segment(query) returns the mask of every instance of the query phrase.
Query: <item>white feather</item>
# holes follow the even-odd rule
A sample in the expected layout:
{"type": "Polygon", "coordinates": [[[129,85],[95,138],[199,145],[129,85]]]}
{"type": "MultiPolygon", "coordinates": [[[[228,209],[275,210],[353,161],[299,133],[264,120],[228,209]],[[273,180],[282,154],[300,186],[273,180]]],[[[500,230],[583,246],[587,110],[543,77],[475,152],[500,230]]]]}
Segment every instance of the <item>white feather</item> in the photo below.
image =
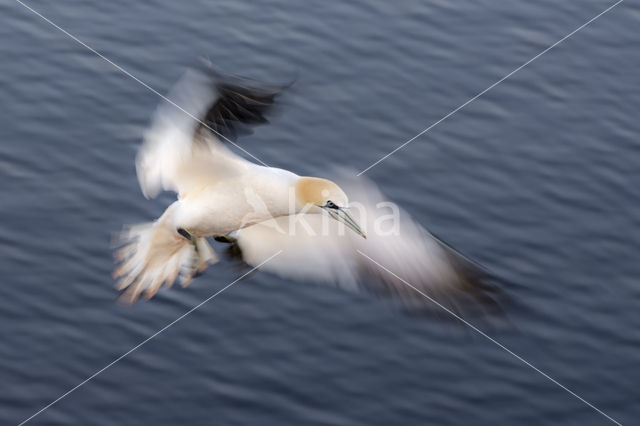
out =
{"type": "Polygon", "coordinates": [[[190,192],[198,191],[223,177],[229,177],[244,170],[250,164],[230,151],[202,126],[200,121],[208,108],[216,101],[217,97],[211,77],[190,69],[170,92],[167,98],[172,102],[162,102],[156,110],[150,128],[146,131],[143,144],[136,159],[137,174],[142,191],[147,198],[153,198],[162,190],[171,190],[177,192],[182,198],[190,192]]]}
{"type": "Polygon", "coordinates": [[[407,304],[423,307],[432,303],[415,289],[441,302],[446,302],[449,306],[461,303],[471,295],[485,292],[488,288],[479,282],[484,271],[441,242],[401,210],[397,211],[398,227],[397,232],[390,232],[391,220],[380,220],[391,213],[391,209],[380,204],[386,201],[374,184],[361,178],[344,178],[338,181],[349,195],[351,203],[362,207],[349,209],[356,220],[367,234],[367,240],[325,215],[300,215],[276,218],[239,230],[235,234],[244,259],[249,265],[256,266],[266,257],[281,250],[281,254],[262,266],[261,269],[296,280],[305,279],[334,284],[348,290],[364,288],[396,297],[407,304]],[[376,223],[383,226],[387,229],[376,229],[376,223]]]}
{"type": "Polygon", "coordinates": [[[188,285],[195,273],[204,270],[208,265],[217,261],[216,255],[204,238],[194,238],[193,242],[178,234],[173,226],[171,221],[178,202],[170,206],[157,221],[128,227],[119,236],[117,244],[122,246],[116,253],[116,261],[121,263],[114,273],[114,278],[119,279],[117,287],[121,290],[126,289],[125,299],[130,302],[134,302],[143,292],[147,298],[152,297],[163,284],[171,286],[179,275],[183,286],[188,285]]]}

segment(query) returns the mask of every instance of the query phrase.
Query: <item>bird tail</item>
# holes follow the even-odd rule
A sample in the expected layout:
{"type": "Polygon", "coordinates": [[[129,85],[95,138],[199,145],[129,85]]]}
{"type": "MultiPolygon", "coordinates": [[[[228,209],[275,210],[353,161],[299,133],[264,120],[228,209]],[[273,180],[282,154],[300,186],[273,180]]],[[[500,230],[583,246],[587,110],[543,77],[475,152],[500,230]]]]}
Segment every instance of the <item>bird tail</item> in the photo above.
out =
{"type": "Polygon", "coordinates": [[[204,238],[191,237],[190,239],[178,233],[169,220],[171,215],[171,207],[157,221],[125,227],[116,240],[120,247],[115,253],[115,262],[119,265],[114,272],[114,278],[118,279],[117,288],[125,291],[122,297],[129,303],[134,303],[143,292],[146,299],[151,298],[160,288],[163,284],[170,287],[179,276],[182,286],[188,285],[195,276],[203,271],[210,264],[215,263],[218,259],[211,247],[204,238]]]}

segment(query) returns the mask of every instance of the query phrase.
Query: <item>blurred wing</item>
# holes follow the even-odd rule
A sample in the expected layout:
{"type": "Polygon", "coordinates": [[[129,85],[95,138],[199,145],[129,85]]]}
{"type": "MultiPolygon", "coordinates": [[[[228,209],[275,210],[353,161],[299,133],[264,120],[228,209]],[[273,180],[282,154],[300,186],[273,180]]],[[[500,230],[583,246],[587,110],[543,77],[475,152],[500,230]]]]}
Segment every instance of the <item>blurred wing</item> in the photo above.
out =
{"type": "Polygon", "coordinates": [[[244,261],[254,266],[278,250],[282,250],[281,254],[260,268],[287,277],[297,279],[308,279],[335,284],[348,290],[364,289],[399,301],[411,311],[436,308],[430,298],[452,309],[471,305],[483,311],[497,307],[494,298],[496,289],[487,283],[488,273],[440,241],[391,203],[385,204],[384,198],[373,184],[365,181],[357,183],[352,180],[339,182],[352,199],[350,211],[368,235],[366,240],[325,215],[308,215],[276,218],[237,231],[236,236],[244,261]]]}
{"type": "Polygon", "coordinates": [[[250,163],[233,153],[218,140],[217,135],[226,140],[235,136],[249,125],[267,122],[264,115],[273,103],[277,92],[251,88],[245,80],[224,76],[208,68],[204,71],[188,70],[155,112],[151,126],[145,134],[144,142],[138,154],[136,163],[139,182],[144,195],[148,198],[154,197],[162,190],[173,190],[182,196],[243,170],[250,163]]]}
{"type": "Polygon", "coordinates": [[[205,123],[217,134],[223,136],[226,140],[234,139],[243,134],[251,133],[251,126],[269,123],[265,115],[272,110],[276,98],[284,88],[284,86],[274,87],[260,87],[256,84],[246,79],[215,74],[218,81],[216,89],[218,95],[217,99],[208,110],[204,118],[205,123]]]}

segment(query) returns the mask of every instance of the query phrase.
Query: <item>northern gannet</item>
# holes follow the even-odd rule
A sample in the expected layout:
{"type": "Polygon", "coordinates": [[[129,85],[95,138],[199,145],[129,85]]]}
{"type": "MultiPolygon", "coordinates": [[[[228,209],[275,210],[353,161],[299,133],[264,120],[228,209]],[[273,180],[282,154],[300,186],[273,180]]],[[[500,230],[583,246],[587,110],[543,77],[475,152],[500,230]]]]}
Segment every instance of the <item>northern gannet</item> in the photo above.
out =
{"type": "Polygon", "coordinates": [[[381,220],[391,212],[379,208],[385,199],[374,184],[362,178],[342,176],[341,181],[346,191],[332,181],[324,178],[300,176],[290,171],[255,164],[233,153],[217,137],[232,138],[252,125],[266,122],[265,115],[279,93],[279,89],[261,89],[253,82],[221,75],[213,70],[198,71],[190,70],[183,77],[156,111],[136,160],[137,174],[142,192],[147,198],[154,197],[162,190],[176,191],[178,198],[155,222],[128,227],[120,235],[121,248],[116,252],[116,261],[120,263],[114,274],[126,299],[133,302],[142,294],[149,299],[164,285],[171,286],[179,276],[184,286],[197,274],[219,259],[205,238],[216,237],[235,244],[247,265],[258,266],[277,251],[281,254],[262,265],[261,269],[292,278],[331,282],[350,290],[364,287],[396,298],[408,305],[417,304],[420,310],[425,306],[425,294],[451,306],[482,301],[482,305],[495,307],[496,287],[487,284],[487,272],[436,238],[395,205],[391,205],[396,222],[382,226],[397,226],[394,230],[377,229],[381,220]],[[350,206],[346,192],[357,202],[350,206]]]}
{"type": "Polygon", "coordinates": [[[139,183],[145,197],[153,198],[162,190],[176,191],[178,197],[155,222],[128,227],[119,235],[119,244],[124,245],[116,253],[116,261],[122,263],[114,272],[120,290],[127,289],[126,297],[133,301],[143,292],[147,298],[152,297],[164,283],[169,286],[180,276],[183,285],[187,285],[196,274],[218,259],[205,238],[224,236],[241,228],[276,217],[300,213],[317,214],[326,213],[332,218],[346,225],[362,237],[366,237],[347,209],[348,197],[336,183],[324,178],[301,176],[286,170],[255,164],[235,154],[221,143],[217,136],[233,137],[248,125],[266,122],[265,114],[279,93],[279,89],[266,89],[250,86],[250,81],[222,75],[211,69],[204,71],[189,69],[157,110],[135,161],[139,183]]]}

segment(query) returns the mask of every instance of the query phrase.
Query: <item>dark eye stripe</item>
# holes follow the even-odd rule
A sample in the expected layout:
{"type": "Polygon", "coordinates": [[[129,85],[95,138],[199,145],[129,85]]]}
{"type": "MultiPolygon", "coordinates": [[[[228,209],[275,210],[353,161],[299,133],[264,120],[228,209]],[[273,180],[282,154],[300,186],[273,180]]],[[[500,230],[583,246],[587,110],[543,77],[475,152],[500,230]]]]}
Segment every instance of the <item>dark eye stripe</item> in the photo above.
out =
{"type": "Polygon", "coordinates": [[[329,208],[334,209],[338,209],[338,206],[331,201],[329,199],[326,204],[326,207],[329,208]]]}

